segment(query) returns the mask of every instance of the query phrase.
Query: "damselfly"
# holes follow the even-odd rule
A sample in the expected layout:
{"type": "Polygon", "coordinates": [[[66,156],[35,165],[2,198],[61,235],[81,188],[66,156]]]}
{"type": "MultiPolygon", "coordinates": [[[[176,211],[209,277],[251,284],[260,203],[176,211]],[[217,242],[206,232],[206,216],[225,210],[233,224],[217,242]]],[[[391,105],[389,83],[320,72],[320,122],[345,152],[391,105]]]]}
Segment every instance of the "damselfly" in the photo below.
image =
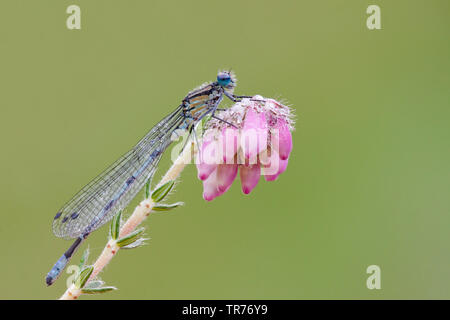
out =
{"type": "Polygon", "coordinates": [[[51,285],[60,275],[77,249],[89,234],[109,221],[115,214],[124,209],[151,178],[163,153],[171,143],[171,135],[180,129],[192,132],[197,124],[207,115],[220,120],[215,113],[224,95],[233,101],[237,101],[247,96],[235,96],[233,92],[236,82],[233,74],[228,71],[218,73],[217,81],[205,84],[190,92],[176,109],[157,124],[129,151],[83,188],[56,214],[53,220],[53,231],[56,236],[68,239],[77,238],[72,245],[59,259],[47,275],[46,280],[47,285],[51,285]]]}

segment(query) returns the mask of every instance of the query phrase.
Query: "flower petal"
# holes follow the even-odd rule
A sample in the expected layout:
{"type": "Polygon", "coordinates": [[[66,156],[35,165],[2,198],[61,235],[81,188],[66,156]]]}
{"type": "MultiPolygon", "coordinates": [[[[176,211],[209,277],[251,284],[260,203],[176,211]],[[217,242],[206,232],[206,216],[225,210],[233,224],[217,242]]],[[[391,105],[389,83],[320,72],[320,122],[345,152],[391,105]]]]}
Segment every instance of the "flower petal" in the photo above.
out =
{"type": "Polygon", "coordinates": [[[198,179],[202,180],[206,180],[210,175],[216,168],[218,166],[214,165],[211,165],[202,163],[198,163],[197,165],[198,173],[198,179]]]}
{"type": "Polygon", "coordinates": [[[242,133],[240,141],[241,147],[244,153],[244,157],[249,160],[249,164],[254,164],[257,162],[256,159],[257,154],[261,152],[267,148],[267,141],[268,127],[267,123],[266,118],[263,112],[260,113],[255,111],[252,107],[249,107],[246,114],[243,126],[242,133]]]}
{"type": "Polygon", "coordinates": [[[262,169],[262,173],[265,177],[267,176],[276,175],[278,172],[280,167],[280,163],[281,161],[279,156],[277,152],[273,149],[270,149],[265,152],[259,154],[259,161],[262,169]]]}
{"type": "Polygon", "coordinates": [[[256,165],[241,165],[240,168],[240,174],[242,190],[244,194],[248,194],[255,188],[259,181],[261,173],[261,169],[259,164],[254,164],[256,165]]]}
{"type": "Polygon", "coordinates": [[[285,171],[287,167],[288,163],[288,159],[284,160],[280,159],[279,162],[279,166],[278,171],[274,174],[270,175],[270,174],[264,176],[265,180],[268,181],[273,181],[277,179],[279,175],[285,171]]]}
{"type": "Polygon", "coordinates": [[[238,165],[236,164],[222,164],[217,166],[217,172],[218,190],[222,192],[226,192],[229,188],[236,177],[237,175],[238,169],[238,165]]]}
{"type": "Polygon", "coordinates": [[[288,123],[283,118],[278,118],[277,122],[274,129],[278,131],[278,134],[272,134],[272,145],[275,150],[279,153],[280,159],[287,160],[289,156],[293,146],[292,141],[292,135],[290,131],[288,123]]]}
{"type": "Polygon", "coordinates": [[[221,141],[223,148],[223,162],[229,164],[233,164],[234,162],[235,154],[237,153],[238,147],[238,141],[239,133],[238,129],[231,127],[227,127],[222,130],[221,141]]]}
{"type": "Polygon", "coordinates": [[[212,149],[211,143],[215,143],[214,142],[213,140],[205,140],[202,144],[199,151],[199,156],[196,164],[198,172],[198,177],[200,180],[204,180],[208,178],[211,173],[216,169],[217,165],[212,161],[210,152],[210,151],[212,151],[207,149],[212,149]]]}
{"type": "Polygon", "coordinates": [[[210,201],[219,196],[223,193],[218,190],[217,170],[214,170],[209,176],[206,180],[203,181],[203,196],[204,200],[209,201],[210,201]]]}

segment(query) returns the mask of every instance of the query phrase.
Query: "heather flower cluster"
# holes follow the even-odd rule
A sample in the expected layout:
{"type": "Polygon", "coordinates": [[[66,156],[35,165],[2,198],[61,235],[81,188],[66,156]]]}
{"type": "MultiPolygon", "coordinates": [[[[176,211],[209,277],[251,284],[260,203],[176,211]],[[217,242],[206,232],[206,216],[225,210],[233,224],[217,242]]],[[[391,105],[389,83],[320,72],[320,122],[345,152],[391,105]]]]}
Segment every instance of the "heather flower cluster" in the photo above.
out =
{"type": "Polygon", "coordinates": [[[198,178],[203,181],[203,196],[205,200],[210,201],[226,192],[230,187],[239,172],[243,193],[248,194],[254,189],[263,175],[266,181],[276,180],[280,174],[286,170],[292,147],[292,137],[291,132],[294,128],[290,108],[273,99],[266,99],[260,96],[256,96],[250,99],[244,99],[230,108],[216,114],[217,118],[207,121],[197,160],[198,178]]]}

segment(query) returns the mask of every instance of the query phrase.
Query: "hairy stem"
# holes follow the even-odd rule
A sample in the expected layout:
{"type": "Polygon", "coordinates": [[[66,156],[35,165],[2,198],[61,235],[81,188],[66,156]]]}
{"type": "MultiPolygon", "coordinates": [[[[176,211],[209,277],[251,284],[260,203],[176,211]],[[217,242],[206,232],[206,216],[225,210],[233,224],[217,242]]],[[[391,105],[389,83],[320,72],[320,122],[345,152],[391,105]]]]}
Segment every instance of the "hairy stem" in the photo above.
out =
{"type": "MultiPolygon", "coordinates": [[[[155,203],[151,198],[142,201],[135,209],[132,215],[127,220],[120,229],[119,238],[121,238],[129,234],[135,230],[137,226],[141,224],[150,214],[155,203]]],[[[163,177],[156,187],[156,188],[171,180],[175,180],[183,170],[187,164],[191,162],[192,154],[194,149],[192,143],[188,143],[181,154],[179,155],[177,159],[163,177]]],[[[96,277],[112,259],[117,253],[120,248],[117,244],[116,240],[110,239],[94,264],[94,269],[87,283],[96,277]]],[[[60,300],[73,300],[78,298],[82,294],[82,290],[73,283],[60,298],[60,300]]]]}

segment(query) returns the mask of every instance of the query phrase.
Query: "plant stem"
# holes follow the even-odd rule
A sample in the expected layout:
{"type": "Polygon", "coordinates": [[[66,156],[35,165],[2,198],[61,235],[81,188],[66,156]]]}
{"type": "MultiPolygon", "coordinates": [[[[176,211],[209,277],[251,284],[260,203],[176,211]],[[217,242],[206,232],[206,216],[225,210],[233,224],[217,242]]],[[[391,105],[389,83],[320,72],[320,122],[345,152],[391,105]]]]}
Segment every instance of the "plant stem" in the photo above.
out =
{"type": "MultiPolygon", "coordinates": [[[[150,214],[155,203],[151,198],[149,198],[142,201],[135,209],[133,213],[122,226],[119,233],[119,239],[129,234],[135,230],[137,226],[141,224],[150,214]]],[[[192,155],[193,151],[196,152],[196,150],[192,143],[188,143],[177,159],[163,177],[156,187],[156,188],[169,181],[177,179],[187,164],[191,162],[192,155]]],[[[96,277],[112,259],[117,253],[120,248],[117,244],[117,240],[110,239],[94,264],[94,269],[87,283],[96,277]]],[[[76,300],[82,293],[82,289],[76,287],[73,283],[60,298],[60,300],[76,300]]]]}

